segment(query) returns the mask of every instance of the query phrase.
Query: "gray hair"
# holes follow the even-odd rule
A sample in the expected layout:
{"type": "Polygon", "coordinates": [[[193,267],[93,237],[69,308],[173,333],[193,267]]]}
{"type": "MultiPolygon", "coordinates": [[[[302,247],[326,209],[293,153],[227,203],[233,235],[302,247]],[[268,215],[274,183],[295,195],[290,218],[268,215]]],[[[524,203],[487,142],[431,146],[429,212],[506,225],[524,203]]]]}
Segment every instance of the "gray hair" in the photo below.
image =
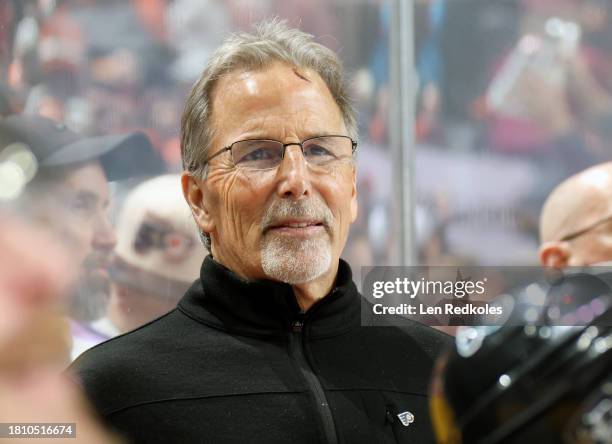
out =
{"type": "Polygon", "coordinates": [[[326,84],[339,108],[350,137],[357,141],[357,128],[355,114],[348,95],[341,62],[332,50],[315,42],[312,35],[288,27],[285,21],[274,19],[260,23],[254,27],[254,33],[237,33],[232,35],[213,54],[200,77],[194,85],[189,96],[182,116],[181,129],[181,152],[184,170],[197,177],[205,177],[206,169],[204,162],[207,157],[213,135],[212,118],[212,98],[216,83],[225,75],[240,70],[261,70],[276,61],[284,62],[297,68],[314,70],[326,84]]]}

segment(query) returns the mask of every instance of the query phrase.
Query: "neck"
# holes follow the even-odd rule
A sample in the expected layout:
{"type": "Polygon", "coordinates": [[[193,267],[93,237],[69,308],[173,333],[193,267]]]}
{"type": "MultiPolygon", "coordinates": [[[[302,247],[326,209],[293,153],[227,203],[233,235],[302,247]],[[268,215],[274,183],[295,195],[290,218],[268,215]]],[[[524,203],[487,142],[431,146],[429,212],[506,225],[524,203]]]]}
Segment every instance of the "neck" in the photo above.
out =
{"type": "Polygon", "coordinates": [[[338,261],[328,271],[318,278],[312,281],[301,284],[296,284],[292,286],[296,299],[302,311],[306,312],[318,301],[331,292],[335,283],[338,270],[338,261]]]}
{"type": "MultiPolygon", "coordinates": [[[[299,284],[292,285],[293,290],[298,304],[303,311],[307,311],[318,301],[327,295],[332,289],[336,280],[339,263],[337,259],[330,269],[317,278],[311,281],[299,284]]],[[[271,279],[263,273],[263,270],[255,276],[243,272],[239,266],[232,267],[233,261],[228,261],[221,257],[213,255],[214,260],[227,268],[244,280],[259,279],[271,279]]]]}

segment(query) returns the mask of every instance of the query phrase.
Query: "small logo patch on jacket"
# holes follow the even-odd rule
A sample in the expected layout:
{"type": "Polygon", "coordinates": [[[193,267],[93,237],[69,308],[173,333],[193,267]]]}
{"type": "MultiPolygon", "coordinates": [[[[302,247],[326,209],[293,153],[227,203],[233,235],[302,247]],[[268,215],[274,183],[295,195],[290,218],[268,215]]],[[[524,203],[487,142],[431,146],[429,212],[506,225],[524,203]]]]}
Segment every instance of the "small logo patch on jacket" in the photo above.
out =
{"type": "Polygon", "coordinates": [[[408,426],[412,423],[413,423],[415,418],[413,414],[408,411],[404,411],[406,412],[399,413],[397,416],[400,420],[403,426],[408,426]]]}

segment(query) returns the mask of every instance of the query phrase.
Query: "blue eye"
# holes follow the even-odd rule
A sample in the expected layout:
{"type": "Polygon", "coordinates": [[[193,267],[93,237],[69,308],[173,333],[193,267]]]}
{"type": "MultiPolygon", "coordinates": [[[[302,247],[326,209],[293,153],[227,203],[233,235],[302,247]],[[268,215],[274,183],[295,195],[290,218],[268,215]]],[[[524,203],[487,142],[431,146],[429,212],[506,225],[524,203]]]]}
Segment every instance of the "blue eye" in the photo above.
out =
{"type": "Polygon", "coordinates": [[[243,156],[239,161],[253,161],[266,160],[274,158],[273,154],[271,153],[269,149],[263,148],[257,148],[243,156]]]}
{"type": "Polygon", "coordinates": [[[264,141],[253,143],[253,141],[246,141],[248,142],[236,145],[233,153],[236,165],[238,165],[249,168],[264,169],[270,168],[275,166],[279,163],[282,156],[282,145],[274,142],[264,141]]]}
{"type": "Polygon", "coordinates": [[[328,157],[332,158],[336,156],[326,148],[320,145],[310,145],[306,147],[305,148],[305,155],[308,157],[328,157]]]}

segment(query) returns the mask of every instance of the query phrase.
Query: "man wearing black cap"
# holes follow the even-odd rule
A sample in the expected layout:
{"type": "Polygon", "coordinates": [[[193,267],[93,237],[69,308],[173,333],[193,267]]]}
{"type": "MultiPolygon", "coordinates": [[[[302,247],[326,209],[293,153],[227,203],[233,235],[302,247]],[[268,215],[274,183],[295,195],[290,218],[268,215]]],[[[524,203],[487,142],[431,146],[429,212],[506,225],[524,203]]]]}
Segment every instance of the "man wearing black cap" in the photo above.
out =
{"type": "Polygon", "coordinates": [[[86,138],[80,137],[62,124],[37,116],[15,115],[0,121],[0,161],[3,165],[3,171],[9,171],[7,165],[22,170],[21,174],[13,175],[13,180],[1,179],[7,184],[6,189],[13,188],[15,192],[4,196],[5,200],[13,200],[20,212],[48,225],[61,236],[82,266],[70,305],[73,335],[73,358],[85,349],[105,338],[88,328],[87,324],[102,315],[108,298],[108,280],[106,269],[116,242],[115,234],[107,218],[109,195],[107,180],[117,180],[140,174],[154,174],[163,171],[163,163],[151,146],[145,135],[139,133],[86,138]]]}

